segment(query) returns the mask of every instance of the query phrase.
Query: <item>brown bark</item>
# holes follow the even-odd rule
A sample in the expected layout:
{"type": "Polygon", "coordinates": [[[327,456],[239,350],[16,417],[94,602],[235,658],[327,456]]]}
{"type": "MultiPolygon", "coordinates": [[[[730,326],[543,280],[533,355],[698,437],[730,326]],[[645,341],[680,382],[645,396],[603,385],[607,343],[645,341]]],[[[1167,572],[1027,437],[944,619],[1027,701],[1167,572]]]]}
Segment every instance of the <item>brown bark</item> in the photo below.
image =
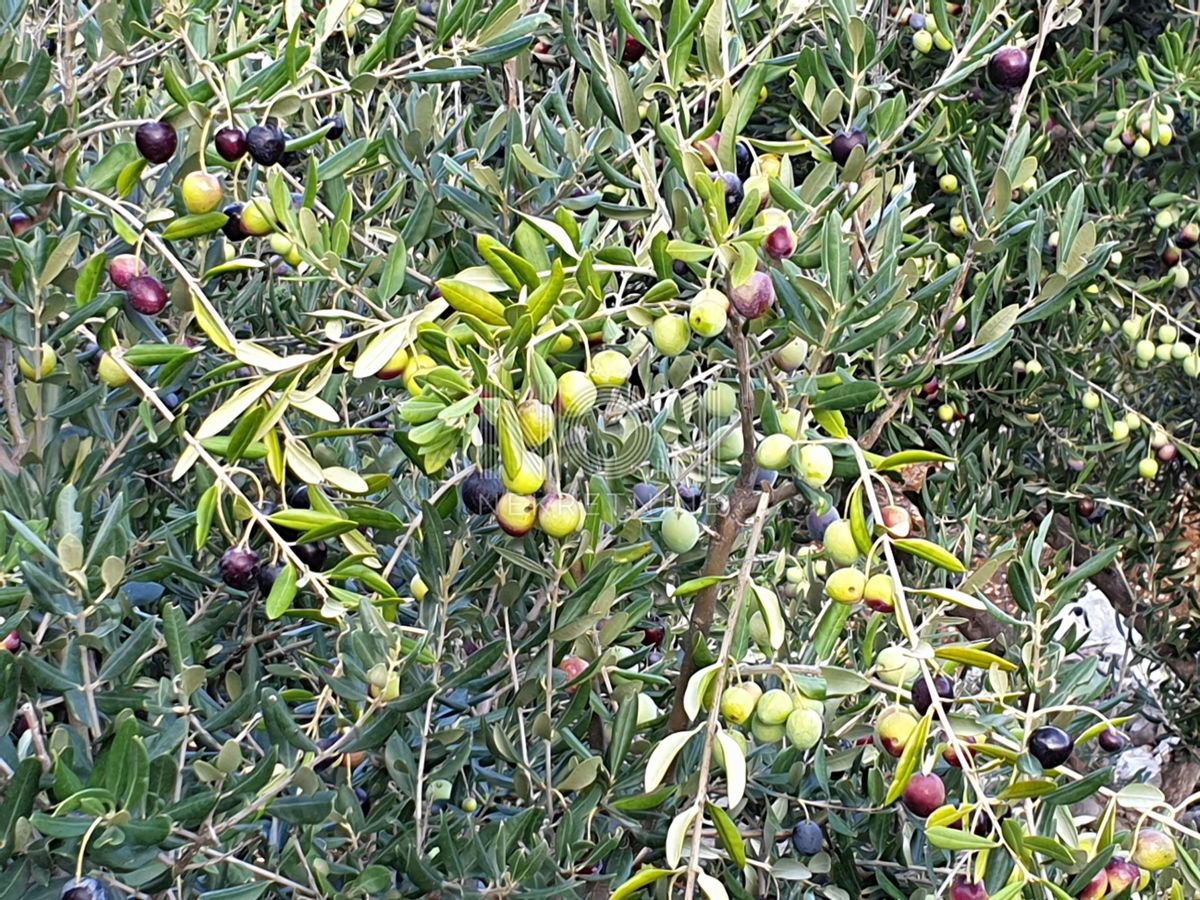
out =
{"type": "MultiPolygon", "coordinates": [[[[740,410],[744,447],[740,470],[726,508],[718,515],[713,527],[715,534],[709,545],[702,576],[724,576],[739,531],[754,507],[756,490],[753,480],[757,467],[755,460],[755,441],[753,427],[753,397],[751,385],[748,343],[739,317],[730,322],[738,370],[739,388],[738,406],[740,410]]],[[[712,626],[717,598],[723,583],[719,582],[699,592],[694,601],[687,631],[682,639],[683,657],[676,683],[669,725],[670,731],[677,732],[687,727],[688,719],[683,702],[689,680],[696,671],[695,648],[706,638],[712,626]]]]}

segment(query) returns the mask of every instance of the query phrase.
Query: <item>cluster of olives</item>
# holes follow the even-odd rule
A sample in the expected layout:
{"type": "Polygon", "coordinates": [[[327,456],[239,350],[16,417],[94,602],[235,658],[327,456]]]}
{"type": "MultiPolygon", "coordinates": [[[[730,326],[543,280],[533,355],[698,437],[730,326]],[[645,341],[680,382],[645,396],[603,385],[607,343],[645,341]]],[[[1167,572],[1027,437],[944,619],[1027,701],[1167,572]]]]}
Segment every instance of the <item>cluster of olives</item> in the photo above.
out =
{"type": "Polygon", "coordinates": [[[1173,141],[1174,133],[1171,125],[1176,114],[1170,106],[1159,107],[1149,101],[1140,111],[1133,109],[1117,111],[1112,131],[1103,143],[1104,152],[1113,157],[1127,150],[1140,159],[1148,157],[1155,146],[1166,147],[1173,141]]]}
{"type": "MultiPolygon", "coordinates": [[[[246,592],[256,586],[264,596],[269,594],[283,566],[276,563],[264,563],[256,551],[246,545],[237,545],[226,550],[219,561],[218,570],[222,581],[229,587],[246,592]]],[[[292,543],[292,552],[309,570],[318,571],[324,570],[328,556],[328,546],[323,540],[306,543],[292,543]]],[[[295,509],[308,509],[310,504],[307,488],[301,487],[287,493],[289,507],[295,509]]],[[[293,542],[301,536],[297,531],[275,524],[274,529],[283,539],[293,542]]],[[[272,502],[266,502],[261,509],[262,514],[268,516],[275,512],[277,506],[272,502]]],[[[245,518],[249,513],[244,509],[235,509],[239,516],[245,518]]]]}
{"type": "MultiPolygon", "coordinates": [[[[109,259],[108,274],[114,288],[125,292],[130,309],[145,316],[157,316],[167,307],[169,295],[161,279],[155,275],[139,254],[121,253],[109,259]]],[[[221,128],[213,136],[213,148],[219,158],[234,164],[247,156],[263,167],[283,162],[287,146],[287,137],[276,125],[254,125],[246,131],[232,126],[221,128]]],[[[229,241],[241,241],[253,235],[271,235],[271,248],[284,260],[295,267],[302,262],[297,246],[284,234],[273,234],[276,224],[270,201],[263,197],[246,202],[227,205],[222,211],[226,217],[222,230],[229,241]]],[[[180,183],[180,195],[184,209],[189,215],[198,216],[216,212],[223,202],[225,190],[222,180],[202,166],[200,170],[189,172],[180,183]]],[[[146,162],[155,165],[167,163],[175,156],[179,141],[175,127],[166,121],[149,121],[139,124],[134,136],[136,149],[146,162]]],[[[22,373],[31,380],[41,380],[53,372],[57,362],[53,349],[44,344],[27,360],[23,355],[17,359],[22,373]]],[[[98,378],[111,387],[120,387],[129,381],[126,371],[116,360],[114,350],[99,355],[98,378]]],[[[344,123],[339,115],[323,120],[321,127],[326,138],[337,139],[344,133],[344,123]]],[[[32,226],[32,220],[20,213],[10,217],[10,226],[18,237],[32,226]]]]}
{"type": "MultiPolygon", "coordinates": [[[[676,356],[687,348],[692,333],[701,339],[715,338],[725,331],[731,310],[746,319],[756,319],[768,313],[775,306],[775,288],[769,274],[760,267],[751,273],[743,283],[732,285],[729,293],[713,287],[703,288],[690,300],[687,317],[671,313],[660,316],[653,323],[651,337],[658,351],[668,357],[676,356]]],[[[721,185],[727,214],[732,217],[742,205],[748,188],[756,191],[760,201],[753,227],[761,236],[761,245],[768,259],[778,261],[792,256],[796,249],[796,236],[788,215],[777,208],[769,208],[771,180],[778,177],[783,163],[777,155],[767,153],[754,159],[748,146],[740,142],[735,149],[735,172],[716,171],[712,178],[721,185]]],[[[719,168],[720,134],[715,134],[693,144],[694,148],[709,168],[719,168]]]]}
{"type": "Polygon", "coordinates": [[[463,483],[460,493],[465,509],[476,514],[492,514],[503,531],[516,538],[527,534],[536,526],[550,537],[564,538],[581,528],[587,514],[585,504],[571,495],[557,490],[546,491],[539,504],[535,496],[545,487],[548,475],[546,461],[538,452],[554,432],[557,415],[577,418],[588,413],[596,403],[599,388],[617,388],[627,383],[632,373],[632,363],[618,350],[609,349],[593,354],[585,371],[571,370],[559,376],[553,406],[530,396],[518,406],[518,419],[526,450],[515,474],[503,469],[500,475],[480,470],[473,471],[463,483]]]}
{"type": "MultiPolygon", "coordinates": [[[[1169,435],[1155,427],[1149,440],[1149,448],[1153,452],[1140,460],[1138,466],[1139,476],[1150,481],[1157,476],[1160,462],[1167,463],[1173,460],[1177,454],[1177,450],[1169,435]]],[[[1142,417],[1131,411],[1114,419],[1110,428],[1110,435],[1113,440],[1119,443],[1129,440],[1133,432],[1140,430],[1143,424],[1142,417]]],[[[1103,401],[1098,393],[1089,389],[1081,396],[1081,404],[1087,411],[1097,411],[1101,406],[1103,401]]],[[[1085,518],[1092,518],[1094,506],[1087,513],[1080,511],[1085,518]]]]}
{"type": "MultiPolygon", "coordinates": [[[[942,33],[936,23],[934,17],[915,11],[907,10],[900,15],[900,23],[913,30],[912,45],[915,51],[923,56],[931,53],[935,47],[938,51],[947,52],[953,49],[953,44],[949,37],[942,33]]],[[[951,14],[956,14],[958,10],[951,10],[959,4],[947,4],[947,11],[951,14]]]]}
{"type": "MultiPolygon", "coordinates": [[[[813,749],[821,741],[825,725],[825,706],[821,701],[778,688],[765,690],[754,681],[746,681],[726,688],[722,693],[719,708],[722,718],[731,726],[748,727],[755,740],[761,744],[775,744],[786,738],[789,744],[801,750],[813,749]]],[[[744,733],[731,728],[729,732],[745,751],[748,747],[744,733]]],[[[717,763],[723,764],[722,755],[718,753],[717,763]]]]}
{"type": "MultiPolygon", "coordinates": [[[[285,162],[289,138],[275,123],[257,124],[245,130],[233,125],[220,128],[213,136],[212,145],[216,154],[227,163],[236,164],[247,156],[260,166],[267,167],[285,162]]],[[[286,235],[274,234],[276,224],[270,201],[263,196],[245,202],[226,205],[222,211],[227,217],[222,229],[227,239],[236,242],[250,237],[271,235],[271,248],[292,266],[300,265],[301,259],[298,250],[286,235]]],[[[223,202],[225,191],[222,179],[205,168],[201,157],[201,168],[185,176],[180,188],[183,205],[190,215],[201,215],[216,211],[223,202]]],[[[175,154],[179,140],[175,128],[166,121],[149,121],[141,124],[135,132],[135,143],[142,157],[152,164],[167,163],[175,154]]],[[[342,118],[335,115],[321,121],[321,133],[330,140],[340,139],[346,130],[342,118]]],[[[130,298],[134,308],[152,315],[160,311],[165,302],[157,307],[153,301],[137,300],[131,291],[130,298]]]]}
{"type": "Polygon", "coordinates": [[[962,404],[958,406],[947,401],[943,396],[941,380],[935,375],[917,390],[916,396],[931,405],[936,404],[935,413],[939,421],[947,425],[965,418],[965,410],[962,404]]]}
{"type": "Polygon", "coordinates": [[[1189,377],[1200,377],[1200,350],[1181,338],[1178,327],[1169,323],[1160,324],[1154,333],[1157,341],[1151,339],[1144,316],[1135,313],[1121,323],[1121,331],[1133,345],[1138,368],[1146,368],[1154,363],[1177,362],[1189,377]]]}
{"type": "MultiPolygon", "coordinates": [[[[954,683],[945,673],[934,672],[929,678],[922,675],[916,654],[905,648],[889,648],[883,652],[896,651],[910,658],[896,676],[883,679],[899,687],[908,687],[911,708],[899,703],[885,708],[875,720],[875,740],[882,751],[895,758],[903,756],[918,731],[918,717],[926,714],[936,701],[949,711],[955,700],[954,683]]],[[[1150,872],[1170,866],[1176,859],[1174,843],[1158,830],[1148,828],[1137,832],[1129,859],[1116,855],[1078,897],[1097,900],[1109,891],[1120,891],[1136,883],[1141,890],[1149,882],[1150,872]]],[[[941,775],[928,766],[909,779],[899,800],[910,813],[933,824],[963,828],[963,817],[957,807],[947,804],[946,784],[941,775]]],[[[1042,725],[1030,731],[1025,740],[1025,752],[1046,772],[1066,765],[1076,750],[1076,740],[1066,730],[1054,725],[1042,725]]],[[[950,741],[939,744],[941,759],[949,767],[962,768],[961,750],[973,759],[979,745],[975,738],[959,737],[957,749],[950,741]]],[[[988,897],[984,887],[964,878],[956,882],[949,896],[958,900],[988,897]]],[[[1115,753],[1125,748],[1125,738],[1111,725],[1098,734],[1097,743],[1104,752],[1115,753]]],[[[986,835],[990,823],[977,814],[972,825],[977,832],[986,835]]]]}
{"type": "MultiPolygon", "coordinates": [[[[1132,849],[1129,857],[1114,855],[1110,860],[1092,879],[1077,896],[1081,900],[1095,900],[1127,890],[1144,891],[1149,884],[1152,874],[1174,863],[1177,858],[1177,852],[1172,839],[1155,828],[1142,828],[1134,835],[1132,849]]],[[[1094,840],[1089,836],[1080,841],[1090,853],[1094,848],[1094,840]]]]}
{"type": "MultiPolygon", "coordinates": [[[[891,574],[884,572],[868,575],[860,566],[861,554],[849,521],[839,517],[835,509],[822,512],[810,511],[808,523],[810,532],[815,539],[822,542],[824,553],[833,569],[825,577],[824,590],[827,597],[835,602],[849,605],[861,602],[874,611],[890,614],[895,608],[895,586],[891,574]]],[[[880,511],[881,522],[876,523],[877,531],[898,539],[907,538],[912,532],[912,517],[906,509],[897,505],[886,505],[880,511]]]]}
{"type": "MultiPolygon", "coordinates": [[[[1166,267],[1170,286],[1180,290],[1186,288],[1190,281],[1190,273],[1184,262],[1185,253],[1195,248],[1200,239],[1200,224],[1192,221],[1180,226],[1161,254],[1161,260],[1166,267]]],[[[1158,210],[1155,216],[1155,226],[1161,231],[1168,231],[1178,224],[1180,213],[1174,208],[1169,206],[1158,210]]]]}

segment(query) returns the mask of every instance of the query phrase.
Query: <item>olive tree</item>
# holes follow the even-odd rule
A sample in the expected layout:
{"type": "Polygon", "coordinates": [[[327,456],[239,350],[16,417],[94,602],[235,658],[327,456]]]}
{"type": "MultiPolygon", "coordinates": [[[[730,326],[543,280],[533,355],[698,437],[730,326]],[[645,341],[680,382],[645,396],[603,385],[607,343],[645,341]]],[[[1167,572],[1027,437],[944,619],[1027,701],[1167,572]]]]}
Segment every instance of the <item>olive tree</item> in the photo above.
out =
{"type": "Polygon", "coordinates": [[[1200,888],[1191,779],[1115,781],[1129,717],[1150,703],[1184,744],[1194,730],[1195,465],[1200,348],[1187,269],[1199,235],[1190,122],[1197,84],[1194,25],[1167,6],[938,0],[901,7],[847,0],[361,3],[13,3],[4,6],[0,354],[0,629],[0,896],[291,897],[561,896],[1033,897],[1184,896],[1200,888]],[[1141,636],[1136,651],[1156,678],[1132,685],[1090,652],[1072,608],[1093,589],[1141,636]]]}

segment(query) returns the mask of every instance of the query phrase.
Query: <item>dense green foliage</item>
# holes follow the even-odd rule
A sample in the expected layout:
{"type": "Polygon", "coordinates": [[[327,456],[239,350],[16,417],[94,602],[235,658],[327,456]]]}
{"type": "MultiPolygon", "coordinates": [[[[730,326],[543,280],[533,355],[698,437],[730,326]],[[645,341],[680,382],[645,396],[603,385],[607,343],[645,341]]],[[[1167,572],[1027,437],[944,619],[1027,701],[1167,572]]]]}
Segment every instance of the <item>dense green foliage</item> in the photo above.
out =
{"type": "Polygon", "coordinates": [[[1196,738],[1196,466],[1200,461],[1200,346],[1189,250],[1198,243],[1200,42],[1193,20],[1164,3],[917,2],[911,9],[854,0],[306,2],[100,0],[95,4],[0,2],[0,448],[0,700],[0,899],[54,897],[76,878],[94,878],[112,897],[747,896],[860,897],[1004,897],[1190,896],[1200,888],[1200,836],[1155,786],[1114,784],[1115,730],[1150,698],[1185,742],[1196,738]],[[1091,579],[1143,638],[1137,650],[1165,680],[1157,697],[1113,678],[1070,611],[1091,579]]]}

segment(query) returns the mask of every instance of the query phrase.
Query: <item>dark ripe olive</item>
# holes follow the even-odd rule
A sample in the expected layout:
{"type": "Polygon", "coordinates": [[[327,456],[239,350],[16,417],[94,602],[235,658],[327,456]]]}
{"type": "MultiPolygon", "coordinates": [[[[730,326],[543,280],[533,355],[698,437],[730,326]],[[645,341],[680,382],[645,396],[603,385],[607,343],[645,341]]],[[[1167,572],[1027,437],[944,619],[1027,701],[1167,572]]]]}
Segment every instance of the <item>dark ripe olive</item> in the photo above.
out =
{"type": "Polygon", "coordinates": [[[219,568],[221,577],[225,584],[235,589],[246,590],[255,583],[259,564],[259,555],[249,548],[235,547],[227,550],[220,560],[219,568]]]}
{"type": "Polygon", "coordinates": [[[832,139],[829,145],[830,155],[837,164],[844,165],[848,160],[855,147],[862,147],[866,149],[868,141],[866,135],[861,129],[854,128],[837,132],[832,139]]]}
{"type": "Polygon", "coordinates": [[[284,134],[278,127],[271,125],[256,125],[249,129],[246,135],[247,149],[254,161],[261,165],[268,166],[279,162],[283,157],[286,147],[286,140],[284,134]]]}
{"type": "Polygon", "coordinates": [[[1072,755],[1074,748],[1074,739],[1064,730],[1055,726],[1043,726],[1034,730],[1029,737],[1027,744],[1030,754],[1046,769],[1055,768],[1065,763],[1072,755]]]}
{"type": "Polygon", "coordinates": [[[177,137],[175,129],[170,123],[157,121],[143,122],[135,131],[135,144],[140,154],[148,161],[155,164],[164,163],[172,157],[177,147],[177,137]]]}
{"type": "Polygon", "coordinates": [[[996,51],[989,60],[987,67],[988,78],[993,85],[1004,90],[1015,90],[1022,87],[1030,74],[1030,59],[1025,50],[1017,47],[1005,47],[996,51]]]}
{"type": "Polygon", "coordinates": [[[214,137],[214,146],[218,154],[226,161],[233,162],[243,157],[248,151],[248,143],[246,134],[241,129],[234,127],[224,127],[217,131],[214,137]]]}
{"type": "Polygon", "coordinates": [[[495,473],[476,470],[463,483],[460,492],[464,507],[469,511],[475,514],[482,514],[494,512],[497,503],[505,491],[500,478],[495,473]]]}

